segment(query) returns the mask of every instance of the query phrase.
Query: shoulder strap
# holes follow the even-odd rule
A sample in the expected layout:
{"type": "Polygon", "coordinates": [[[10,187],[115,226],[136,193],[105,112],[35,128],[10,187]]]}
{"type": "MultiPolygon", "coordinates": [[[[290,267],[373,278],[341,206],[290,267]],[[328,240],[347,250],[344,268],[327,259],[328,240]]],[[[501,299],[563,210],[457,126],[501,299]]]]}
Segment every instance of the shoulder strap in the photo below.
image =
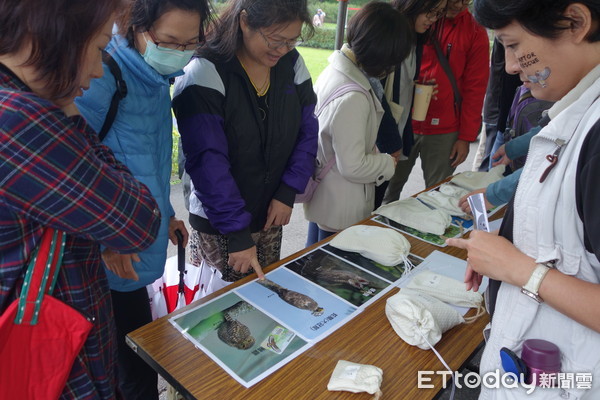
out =
{"type": "MultiPolygon", "coordinates": [[[[352,91],[356,91],[364,93],[367,97],[370,94],[361,86],[353,82],[351,82],[340,86],[333,91],[320,106],[318,110],[315,111],[315,115],[318,117],[321,113],[324,108],[330,103],[337,98],[343,95],[352,91]]],[[[319,174],[315,178],[317,182],[320,182],[333,166],[335,163],[335,155],[326,163],[324,167],[319,174]]]]}
{"type": "Polygon", "coordinates": [[[326,99],[320,106],[318,110],[315,110],[315,115],[318,117],[326,106],[334,100],[339,97],[343,95],[352,91],[356,91],[364,93],[367,97],[370,94],[361,86],[354,82],[350,82],[342,85],[335,89],[326,99]]]}
{"type": "Polygon", "coordinates": [[[106,116],[105,120],[99,133],[98,132],[99,140],[102,142],[111,128],[117,114],[119,102],[127,96],[127,87],[126,83],[122,78],[121,70],[116,62],[108,52],[103,51],[103,62],[108,66],[111,73],[114,76],[116,84],[116,90],[112,97],[108,112],[106,116]]]}
{"type": "Polygon", "coordinates": [[[18,310],[15,320],[15,324],[21,324],[36,325],[38,320],[40,310],[42,301],[45,294],[51,294],[55,286],[61,264],[66,239],[64,232],[49,228],[46,228],[42,236],[40,243],[35,249],[24,278],[24,282],[21,294],[19,298],[18,310]]]}
{"type": "Polygon", "coordinates": [[[459,91],[457,83],[453,73],[450,67],[449,61],[447,57],[443,53],[441,49],[440,44],[437,38],[433,38],[433,43],[436,51],[437,57],[439,61],[441,66],[447,75],[453,89],[455,105],[458,111],[460,111],[462,103],[462,97],[459,91]]]}

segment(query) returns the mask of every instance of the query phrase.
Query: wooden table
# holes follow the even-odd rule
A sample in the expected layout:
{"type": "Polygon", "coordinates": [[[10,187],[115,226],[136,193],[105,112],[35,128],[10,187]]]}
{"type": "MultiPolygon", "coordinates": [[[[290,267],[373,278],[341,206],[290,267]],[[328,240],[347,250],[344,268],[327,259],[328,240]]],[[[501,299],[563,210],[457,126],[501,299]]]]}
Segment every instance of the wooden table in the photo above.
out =
{"type": "MultiPolygon", "coordinates": [[[[342,359],[358,363],[376,365],[384,370],[382,390],[385,399],[431,399],[442,389],[442,375],[430,375],[434,389],[417,389],[418,370],[441,371],[446,370],[431,350],[423,350],[407,344],[394,332],[384,312],[387,298],[397,293],[399,289],[393,289],[339,329],[251,388],[245,388],[229,375],[174,328],[168,320],[169,316],[161,318],[129,334],[130,343],[137,353],[187,399],[356,399],[372,399],[368,393],[331,392],[327,390],[327,384],[338,360],[342,359]]],[[[486,314],[470,325],[462,324],[446,332],[436,347],[453,370],[458,370],[483,340],[482,331],[489,320],[486,314]]],[[[448,247],[440,248],[406,235],[412,246],[411,253],[426,258],[432,251],[438,250],[462,259],[466,259],[466,251],[448,247]]],[[[252,279],[248,277],[176,312],[179,313],[217,296],[252,279]]],[[[269,271],[322,243],[319,243],[266,268],[265,272],[269,271]]],[[[363,221],[363,224],[376,224],[371,221],[363,221]]],[[[499,218],[502,213],[498,213],[492,219],[499,218]]]]}

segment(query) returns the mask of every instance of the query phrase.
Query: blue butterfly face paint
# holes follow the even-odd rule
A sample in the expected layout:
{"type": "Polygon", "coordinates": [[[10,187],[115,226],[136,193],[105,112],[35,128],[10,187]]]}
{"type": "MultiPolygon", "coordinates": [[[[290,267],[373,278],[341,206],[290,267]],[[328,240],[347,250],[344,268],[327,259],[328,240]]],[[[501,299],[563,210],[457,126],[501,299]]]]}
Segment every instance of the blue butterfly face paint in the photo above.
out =
{"type": "MultiPolygon", "coordinates": [[[[542,70],[535,71],[534,75],[527,75],[527,77],[531,83],[539,83],[542,88],[546,88],[547,86],[546,81],[550,75],[551,71],[549,67],[546,67],[542,70]]],[[[520,57],[519,56],[518,61],[520,66],[524,71],[528,68],[532,67],[540,62],[538,58],[534,52],[530,52],[520,57]]]]}
{"type": "Polygon", "coordinates": [[[547,87],[546,81],[550,75],[551,71],[549,67],[545,67],[542,71],[537,71],[536,70],[535,75],[527,75],[528,80],[533,83],[539,83],[543,89],[547,87]]]}

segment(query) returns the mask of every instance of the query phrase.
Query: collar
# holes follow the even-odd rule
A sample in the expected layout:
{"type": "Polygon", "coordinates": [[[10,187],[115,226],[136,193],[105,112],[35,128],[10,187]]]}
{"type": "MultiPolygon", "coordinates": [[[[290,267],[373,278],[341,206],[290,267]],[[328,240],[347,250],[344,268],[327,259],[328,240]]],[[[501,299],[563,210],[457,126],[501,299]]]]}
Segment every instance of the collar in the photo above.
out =
{"type": "Polygon", "coordinates": [[[28,92],[32,92],[31,88],[30,88],[9,68],[5,64],[0,63],[0,84],[5,87],[7,87],[21,91],[28,92]]]}
{"type": "Polygon", "coordinates": [[[357,60],[356,61],[356,56],[352,50],[348,45],[347,43],[344,43],[341,49],[340,50],[348,59],[358,67],[359,66],[357,60]]]}
{"type": "Polygon", "coordinates": [[[367,91],[371,89],[371,85],[366,75],[343,51],[344,46],[342,49],[337,51],[333,52],[328,59],[329,62],[332,67],[348,77],[355,82],[363,87],[367,91]]]}
{"type": "Polygon", "coordinates": [[[548,115],[552,120],[565,109],[581,97],[581,96],[600,76],[600,65],[598,65],[587,74],[576,86],[561,99],[554,104],[548,111],[548,115]]]}

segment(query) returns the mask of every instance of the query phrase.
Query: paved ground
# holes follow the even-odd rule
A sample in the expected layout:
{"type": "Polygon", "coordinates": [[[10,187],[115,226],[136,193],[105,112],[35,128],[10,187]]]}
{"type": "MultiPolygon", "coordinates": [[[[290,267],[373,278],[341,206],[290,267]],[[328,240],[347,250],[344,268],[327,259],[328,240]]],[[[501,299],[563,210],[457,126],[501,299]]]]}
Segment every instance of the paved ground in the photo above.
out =
{"type": "MultiPolygon", "coordinates": [[[[304,217],[303,209],[301,204],[296,204],[293,211],[291,220],[289,225],[284,228],[282,248],[282,258],[294,253],[304,248],[307,232],[307,228],[308,224],[304,217]]],[[[401,195],[401,198],[407,197],[424,189],[425,185],[420,164],[418,160],[401,195]]],[[[187,221],[187,213],[183,201],[182,188],[180,184],[172,185],[171,201],[178,217],[187,221]]],[[[471,145],[469,156],[466,161],[457,168],[456,172],[471,170],[474,158],[477,148],[477,141],[471,145]]],[[[467,400],[476,399],[478,395],[478,391],[471,389],[457,390],[455,397],[456,400],[467,400]]],[[[161,379],[158,386],[162,389],[161,400],[167,399],[164,390],[164,381],[161,379]]],[[[176,250],[175,246],[170,245],[168,250],[169,256],[176,255],[176,250]]],[[[439,397],[444,400],[449,399],[450,391],[448,390],[439,397]]],[[[473,362],[478,365],[479,356],[473,362]]]]}

